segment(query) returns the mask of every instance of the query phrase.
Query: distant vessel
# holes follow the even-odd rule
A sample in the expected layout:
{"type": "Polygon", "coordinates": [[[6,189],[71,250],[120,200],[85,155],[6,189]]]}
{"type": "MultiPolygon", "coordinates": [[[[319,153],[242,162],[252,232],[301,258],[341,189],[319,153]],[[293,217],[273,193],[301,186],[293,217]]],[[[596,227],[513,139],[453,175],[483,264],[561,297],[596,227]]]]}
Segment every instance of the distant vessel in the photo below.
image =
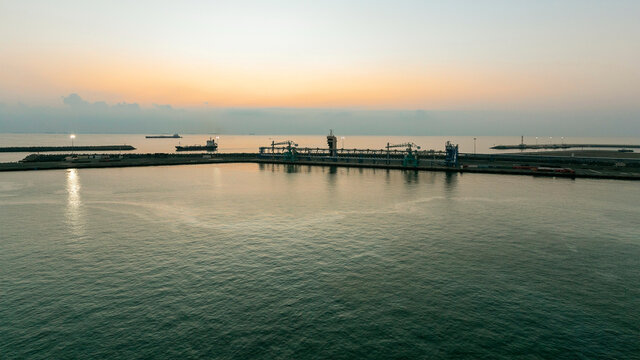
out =
{"type": "Polygon", "coordinates": [[[214,151],[217,149],[218,145],[215,141],[214,139],[210,138],[210,139],[206,141],[206,145],[197,145],[179,146],[181,145],[176,146],[176,151],[199,151],[201,150],[214,151]]]}
{"type": "Polygon", "coordinates": [[[183,137],[176,133],[172,135],[149,135],[145,137],[147,138],[181,138],[183,137]]]}

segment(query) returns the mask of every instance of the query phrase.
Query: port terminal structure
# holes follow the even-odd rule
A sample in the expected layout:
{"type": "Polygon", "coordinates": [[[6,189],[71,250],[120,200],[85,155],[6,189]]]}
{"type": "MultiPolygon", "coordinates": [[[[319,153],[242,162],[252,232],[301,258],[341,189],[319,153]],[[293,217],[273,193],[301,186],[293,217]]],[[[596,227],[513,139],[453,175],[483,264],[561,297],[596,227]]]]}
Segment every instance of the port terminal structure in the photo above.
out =
{"type": "Polygon", "coordinates": [[[315,166],[348,167],[410,171],[442,171],[446,172],[500,174],[574,178],[590,178],[628,180],[640,180],[640,154],[612,151],[579,151],[559,154],[555,153],[482,154],[459,153],[459,146],[450,142],[445,143],[444,151],[424,150],[414,143],[388,144],[382,149],[352,149],[338,148],[336,136],[330,131],[326,148],[299,147],[294,140],[273,141],[267,146],[260,147],[259,152],[235,153],[221,153],[205,151],[190,153],[162,153],[148,154],[126,153],[115,156],[107,154],[32,154],[18,162],[0,163],[0,171],[48,170],[53,169],[155,166],[202,164],[242,163],[279,164],[290,166],[315,166]]]}
{"type": "Polygon", "coordinates": [[[449,167],[458,167],[458,146],[447,142],[444,152],[433,150],[420,151],[421,147],[411,142],[396,144],[387,143],[385,149],[337,149],[337,140],[332,130],[327,137],[327,148],[298,147],[298,144],[291,140],[286,140],[277,142],[273,141],[269,146],[259,147],[259,158],[276,161],[291,162],[301,161],[331,163],[343,162],[360,164],[397,165],[404,167],[419,167],[421,160],[432,166],[437,165],[449,167]]]}

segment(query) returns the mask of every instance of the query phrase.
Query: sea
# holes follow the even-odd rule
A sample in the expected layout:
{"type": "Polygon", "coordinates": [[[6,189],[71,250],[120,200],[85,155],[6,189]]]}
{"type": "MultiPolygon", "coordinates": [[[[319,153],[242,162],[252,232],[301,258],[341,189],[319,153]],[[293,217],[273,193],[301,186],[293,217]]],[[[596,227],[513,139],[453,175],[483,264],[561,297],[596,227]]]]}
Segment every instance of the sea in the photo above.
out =
{"type": "MultiPolygon", "coordinates": [[[[627,181],[289,165],[244,163],[95,169],[75,169],[0,173],[0,359],[414,359],[437,358],[488,359],[640,359],[640,183],[627,181]]],[[[253,152],[275,140],[294,140],[301,146],[324,146],[324,136],[258,136],[188,135],[181,139],[144,139],[143,135],[76,135],[76,145],[132,144],[141,152],[168,152],[177,144],[203,143],[210,136],[218,136],[222,152],[253,152]]],[[[447,138],[337,137],[347,147],[383,148],[387,142],[412,141],[426,148],[442,149],[447,138]]],[[[32,145],[66,145],[68,134],[1,134],[1,146],[32,145]]],[[[519,143],[520,138],[476,138],[476,151],[485,152],[495,143],[519,143]]],[[[451,138],[465,152],[473,152],[474,138],[451,138]]],[[[10,162],[14,154],[2,154],[10,162]]]]}

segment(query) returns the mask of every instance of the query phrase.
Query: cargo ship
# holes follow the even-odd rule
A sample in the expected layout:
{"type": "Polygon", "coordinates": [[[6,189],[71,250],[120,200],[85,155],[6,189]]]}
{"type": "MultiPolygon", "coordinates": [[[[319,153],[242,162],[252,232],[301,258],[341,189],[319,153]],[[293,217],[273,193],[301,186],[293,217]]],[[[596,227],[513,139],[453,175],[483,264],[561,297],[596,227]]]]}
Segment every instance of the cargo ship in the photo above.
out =
{"type": "Polygon", "coordinates": [[[215,141],[214,139],[210,138],[210,139],[206,141],[206,145],[194,145],[182,146],[180,145],[176,146],[176,151],[200,151],[204,150],[209,151],[213,151],[217,150],[218,145],[215,141]]]}
{"type": "Polygon", "coordinates": [[[183,137],[176,133],[172,135],[149,135],[145,137],[147,138],[181,138],[183,137]]]}

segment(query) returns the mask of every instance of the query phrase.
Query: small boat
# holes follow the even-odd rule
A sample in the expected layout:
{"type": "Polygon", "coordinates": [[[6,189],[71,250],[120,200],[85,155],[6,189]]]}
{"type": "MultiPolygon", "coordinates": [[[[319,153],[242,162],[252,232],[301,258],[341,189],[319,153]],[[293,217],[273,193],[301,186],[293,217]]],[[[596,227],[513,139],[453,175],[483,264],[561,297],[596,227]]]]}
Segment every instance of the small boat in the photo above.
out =
{"type": "Polygon", "coordinates": [[[210,139],[206,141],[206,145],[194,145],[182,146],[180,145],[176,146],[176,151],[200,151],[204,150],[209,151],[214,151],[217,149],[218,145],[215,141],[214,139],[210,138],[210,139]]]}
{"type": "Polygon", "coordinates": [[[145,137],[147,138],[183,138],[177,133],[176,133],[172,135],[149,135],[145,137]]]}

